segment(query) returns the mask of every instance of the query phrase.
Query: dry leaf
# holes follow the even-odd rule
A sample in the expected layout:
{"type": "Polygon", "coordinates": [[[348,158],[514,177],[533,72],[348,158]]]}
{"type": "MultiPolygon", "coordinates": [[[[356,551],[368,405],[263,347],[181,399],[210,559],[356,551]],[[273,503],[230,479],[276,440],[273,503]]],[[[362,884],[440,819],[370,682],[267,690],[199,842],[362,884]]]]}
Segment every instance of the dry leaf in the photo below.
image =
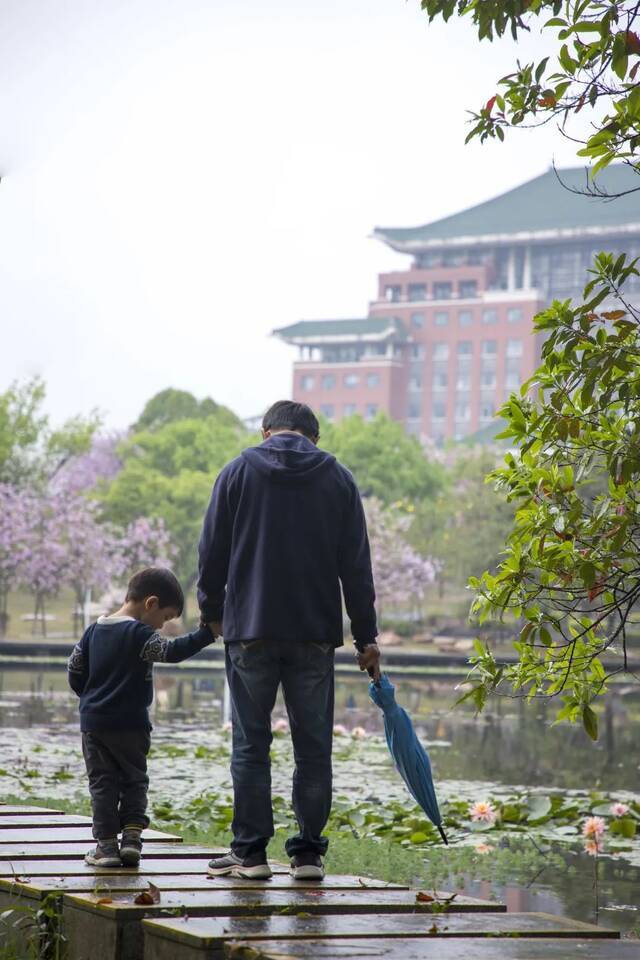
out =
{"type": "Polygon", "coordinates": [[[429,935],[435,936],[438,934],[439,930],[438,926],[434,923],[431,926],[428,931],[429,935]]]}
{"type": "Polygon", "coordinates": [[[109,896],[105,896],[100,898],[95,901],[96,905],[106,904],[110,904],[113,903],[113,899],[109,896]]]}
{"type": "Polygon", "coordinates": [[[160,891],[155,885],[149,882],[147,890],[143,891],[134,898],[134,903],[138,905],[151,905],[159,903],[161,898],[160,891]]]}
{"type": "Polygon", "coordinates": [[[421,891],[416,894],[416,902],[434,902],[436,898],[427,893],[421,891]]]}

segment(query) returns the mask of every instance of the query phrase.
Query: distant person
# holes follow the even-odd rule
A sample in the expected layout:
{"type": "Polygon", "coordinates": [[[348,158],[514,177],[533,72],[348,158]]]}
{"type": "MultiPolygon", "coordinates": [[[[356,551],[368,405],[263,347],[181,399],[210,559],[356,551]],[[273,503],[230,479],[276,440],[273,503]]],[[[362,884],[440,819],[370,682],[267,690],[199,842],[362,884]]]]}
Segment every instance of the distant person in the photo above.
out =
{"type": "Polygon", "coordinates": [[[124,604],[115,614],[101,617],[87,629],[68,660],[68,677],[70,686],[80,698],[80,726],[93,812],[93,835],[98,845],[84,857],[88,865],[104,867],[138,866],[142,848],[141,833],[150,824],[146,814],[148,785],[147,766],[151,726],[148,709],[153,699],[153,662],[176,663],[191,657],[215,639],[209,627],[204,626],[193,633],[173,639],[163,638],[158,632],[166,622],[180,616],[185,604],[180,583],[169,569],[151,566],[135,574],[129,582],[124,604]],[[123,838],[118,846],[120,830],[123,838]]]}
{"type": "Polygon", "coordinates": [[[379,677],[375,597],[366,524],[360,496],[353,477],[331,454],[318,449],[319,423],[309,406],[282,400],[272,406],[263,419],[263,444],[246,450],[223,469],[214,486],[201,537],[198,594],[202,619],[224,636],[227,677],[231,694],[233,737],[231,769],[234,791],[233,839],[230,854],[211,860],[208,874],[267,879],[271,874],[265,851],[273,832],[270,768],[271,716],[278,688],[282,684],[294,748],[293,806],[300,831],[285,844],[294,879],[322,879],[328,841],[322,834],[331,809],[334,694],[334,650],[343,644],[342,588],[360,667],[379,677]]]}

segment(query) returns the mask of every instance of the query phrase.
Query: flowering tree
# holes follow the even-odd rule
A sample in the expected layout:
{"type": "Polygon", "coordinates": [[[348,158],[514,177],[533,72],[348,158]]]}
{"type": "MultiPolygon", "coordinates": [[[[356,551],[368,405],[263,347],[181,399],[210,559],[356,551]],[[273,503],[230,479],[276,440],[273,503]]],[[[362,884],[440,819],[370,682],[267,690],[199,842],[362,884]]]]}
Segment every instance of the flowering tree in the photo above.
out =
{"type": "Polygon", "coordinates": [[[435,580],[435,567],[433,562],[417,553],[408,543],[407,534],[411,521],[411,516],[393,507],[385,508],[381,501],[370,497],[365,503],[378,608],[380,612],[390,606],[394,607],[422,601],[425,588],[435,580]]]}
{"type": "Polygon", "coordinates": [[[68,517],[66,499],[59,495],[48,495],[30,491],[23,494],[28,522],[28,530],[24,541],[25,547],[19,570],[20,583],[34,595],[34,610],[33,633],[40,621],[42,636],[46,635],[46,600],[56,596],[68,580],[68,547],[66,532],[68,517]]]}
{"type": "Polygon", "coordinates": [[[8,594],[19,584],[21,567],[24,562],[29,522],[26,499],[22,493],[9,484],[0,484],[0,637],[4,636],[8,622],[8,594]]]}
{"type": "Polygon", "coordinates": [[[121,433],[94,435],[90,450],[71,458],[65,463],[53,478],[52,485],[55,490],[63,490],[69,493],[90,492],[95,490],[103,484],[111,482],[117,475],[123,465],[118,454],[118,447],[124,438],[121,433]]]}
{"type": "Polygon", "coordinates": [[[162,519],[141,517],[128,524],[122,534],[115,537],[113,543],[115,576],[120,579],[127,579],[139,568],[150,565],[169,566],[176,553],[169,534],[162,519]]]}

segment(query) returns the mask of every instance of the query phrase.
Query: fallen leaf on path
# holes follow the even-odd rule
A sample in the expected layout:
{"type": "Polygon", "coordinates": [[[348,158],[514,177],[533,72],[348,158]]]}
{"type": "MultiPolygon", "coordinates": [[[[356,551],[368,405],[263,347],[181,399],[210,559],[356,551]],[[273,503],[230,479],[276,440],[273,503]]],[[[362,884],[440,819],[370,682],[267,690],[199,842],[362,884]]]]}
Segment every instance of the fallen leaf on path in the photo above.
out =
{"type": "Polygon", "coordinates": [[[138,905],[150,905],[159,903],[161,898],[160,891],[155,885],[149,882],[147,890],[143,891],[134,898],[134,903],[138,905]]]}
{"type": "Polygon", "coordinates": [[[416,894],[416,902],[434,902],[436,898],[429,894],[421,891],[416,894]]]}

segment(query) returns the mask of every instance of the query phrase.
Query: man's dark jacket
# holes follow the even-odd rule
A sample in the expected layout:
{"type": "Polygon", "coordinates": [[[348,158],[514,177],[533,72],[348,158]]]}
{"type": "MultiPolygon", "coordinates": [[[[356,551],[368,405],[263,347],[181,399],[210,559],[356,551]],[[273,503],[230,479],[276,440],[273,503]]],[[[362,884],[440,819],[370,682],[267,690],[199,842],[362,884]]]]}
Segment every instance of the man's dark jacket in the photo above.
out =
{"type": "Polygon", "coordinates": [[[200,539],[198,597],[203,621],[223,621],[224,642],[257,639],[314,641],[339,646],[343,644],[341,585],[356,647],[376,641],[375,597],[366,524],[359,492],[351,474],[335,458],[299,434],[285,433],[273,436],[257,447],[249,448],[223,469],[215,484],[200,539]]]}

